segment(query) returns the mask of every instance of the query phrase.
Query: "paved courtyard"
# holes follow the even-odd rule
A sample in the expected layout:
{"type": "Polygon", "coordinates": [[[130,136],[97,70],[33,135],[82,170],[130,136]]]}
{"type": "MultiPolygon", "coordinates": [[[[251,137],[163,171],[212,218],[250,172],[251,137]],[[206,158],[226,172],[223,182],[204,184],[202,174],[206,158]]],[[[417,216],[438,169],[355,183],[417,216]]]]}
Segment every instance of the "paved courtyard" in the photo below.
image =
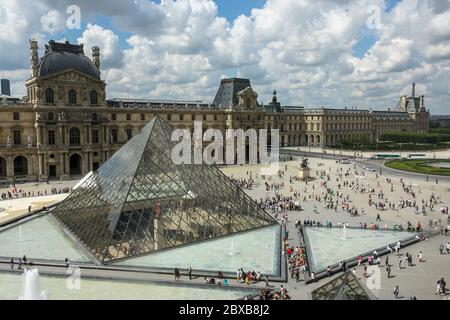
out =
{"type": "MultiPolygon", "coordinates": [[[[289,231],[289,243],[296,246],[301,242],[295,229],[295,221],[309,219],[319,221],[330,221],[334,224],[348,222],[350,226],[357,226],[361,223],[378,223],[381,227],[385,225],[391,227],[396,224],[402,224],[405,228],[408,220],[414,227],[420,222],[425,231],[429,230],[434,231],[447,224],[447,215],[441,213],[439,208],[447,206],[450,202],[448,195],[450,185],[442,183],[437,185],[434,181],[425,182],[422,177],[403,179],[405,186],[410,186],[416,197],[416,201],[421,207],[422,199],[427,202],[433,194],[438,200],[438,204],[431,210],[427,206],[425,215],[421,213],[417,215],[413,208],[409,207],[397,210],[378,210],[373,206],[368,206],[369,194],[350,187],[352,182],[368,189],[376,189],[371,200],[376,201],[395,203],[396,207],[401,200],[413,200],[412,194],[404,191],[400,182],[400,178],[393,178],[389,183],[384,175],[380,176],[375,172],[364,171],[358,162],[350,164],[340,164],[333,160],[310,158],[311,175],[319,178],[313,182],[294,181],[290,182],[290,178],[298,176],[299,160],[283,163],[280,169],[286,172],[282,178],[276,176],[261,178],[260,165],[227,167],[223,169],[226,174],[236,179],[247,179],[251,176],[255,182],[255,186],[246,192],[258,201],[273,197],[278,193],[284,196],[291,196],[298,192],[303,211],[289,211],[287,227],[289,231]],[[339,205],[336,211],[332,209],[327,209],[323,200],[326,190],[321,186],[321,182],[327,181],[327,176],[331,177],[327,185],[332,190],[342,192],[344,198],[348,197],[350,206],[358,209],[359,215],[354,217],[341,207],[342,198],[339,198],[339,205]],[[265,182],[269,184],[279,184],[284,183],[284,187],[279,190],[266,190],[265,182]],[[384,199],[378,199],[377,195],[381,190],[384,194],[384,199]],[[382,221],[376,222],[377,214],[380,214],[382,221]],[[320,178],[320,171],[324,172],[323,178],[320,178]],[[344,186],[344,181],[348,182],[350,186],[344,186]],[[321,197],[321,201],[316,201],[317,197],[321,197]],[[318,213],[314,213],[315,205],[318,213]],[[394,188],[391,192],[391,183],[394,188]],[[341,189],[337,188],[340,183],[341,189]]],[[[400,298],[407,299],[414,296],[420,299],[447,299],[448,296],[440,297],[435,294],[437,280],[444,276],[447,282],[450,277],[450,255],[445,254],[439,255],[439,245],[450,241],[450,236],[439,235],[405,249],[404,255],[407,251],[413,255],[414,266],[398,270],[398,257],[394,255],[389,257],[392,268],[392,277],[388,279],[382,262],[380,276],[379,289],[373,291],[380,299],[394,299],[392,292],[396,284],[400,286],[400,298]],[[417,263],[417,254],[422,251],[425,259],[424,263],[417,263]]],[[[308,299],[311,291],[327,282],[328,278],[306,286],[303,281],[298,283],[290,278],[287,286],[294,299],[308,299]]],[[[357,268],[357,274],[365,283],[368,279],[362,279],[363,267],[357,268]]],[[[280,222],[281,215],[277,218],[280,222]]]]}
{"type": "MultiPolygon", "coordinates": [[[[67,188],[71,188],[77,184],[78,180],[72,180],[68,181],[51,181],[48,183],[31,183],[17,184],[15,190],[17,191],[18,197],[14,197],[6,200],[0,199],[0,224],[4,223],[10,220],[25,216],[28,214],[29,208],[31,205],[31,212],[36,211],[54,204],[64,199],[68,194],[66,193],[52,194],[52,190],[54,187],[57,191],[67,188]],[[23,196],[24,192],[26,195],[30,194],[31,196],[23,196]]],[[[6,194],[9,192],[13,193],[14,188],[11,186],[0,188],[0,194],[6,194]]]]}

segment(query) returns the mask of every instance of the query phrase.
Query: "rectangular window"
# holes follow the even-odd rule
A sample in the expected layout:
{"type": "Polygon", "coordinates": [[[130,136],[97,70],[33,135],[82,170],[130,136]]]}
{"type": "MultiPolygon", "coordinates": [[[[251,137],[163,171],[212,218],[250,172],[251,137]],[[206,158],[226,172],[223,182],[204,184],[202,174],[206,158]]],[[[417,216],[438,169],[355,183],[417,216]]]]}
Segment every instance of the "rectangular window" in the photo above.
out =
{"type": "Polygon", "coordinates": [[[98,144],[99,142],[99,131],[97,129],[93,129],[92,134],[92,141],[94,144],[98,144]]]}
{"type": "Polygon", "coordinates": [[[55,139],[55,131],[53,130],[49,130],[48,133],[48,145],[54,145],[56,144],[55,139]]]}
{"type": "Polygon", "coordinates": [[[111,142],[112,144],[116,144],[118,142],[118,138],[117,129],[111,129],[111,142]]]}
{"type": "Polygon", "coordinates": [[[14,130],[13,133],[13,141],[14,145],[21,145],[21,131],[19,130],[14,130]]]}
{"type": "Polygon", "coordinates": [[[172,117],[171,119],[171,114],[168,114],[167,116],[167,120],[170,121],[171,121],[172,117]]]}
{"type": "Polygon", "coordinates": [[[126,130],[127,140],[131,140],[132,136],[132,129],[130,128],[126,128],[126,130]]]}
{"type": "Polygon", "coordinates": [[[113,113],[111,114],[111,118],[114,122],[117,118],[117,117],[115,113],[113,113]]]}
{"type": "Polygon", "coordinates": [[[145,114],[141,114],[141,121],[145,121],[145,114]]]}
{"type": "Polygon", "coordinates": [[[191,118],[194,122],[195,120],[195,115],[193,114],[192,113],[191,118]]]}
{"type": "Polygon", "coordinates": [[[13,115],[13,119],[16,121],[20,120],[20,117],[19,112],[14,112],[13,115]]]}
{"type": "Polygon", "coordinates": [[[184,120],[184,116],[185,115],[181,114],[179,116],[180,121],[183,121],[184,120]]]}
{"type": "Polygon", "coordinates": [[[131,120],[131,114],[127,114],[126,116],[126,120],[129,121],[131,120]]]}

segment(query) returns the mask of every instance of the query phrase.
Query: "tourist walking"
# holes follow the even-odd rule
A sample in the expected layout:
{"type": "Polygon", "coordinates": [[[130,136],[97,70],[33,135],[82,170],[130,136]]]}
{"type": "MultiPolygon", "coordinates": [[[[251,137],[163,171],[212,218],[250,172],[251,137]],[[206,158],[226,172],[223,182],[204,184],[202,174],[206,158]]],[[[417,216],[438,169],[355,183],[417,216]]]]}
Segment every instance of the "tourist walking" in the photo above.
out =
{"type": "Polygon", "coordinates": [[[180,272],[178,268],[175,268],[174,272],[175,278],[175,282],[179,282],[180,280],[180,272]]]}
{"type": "Polygon", "coordinates": [[[190,265],[189,268],[188,272],[189,278],[189,280],[192,280],[192,269],[190,265]]]}
{"type": "Polygon", "coordinates": [[[419,263],[422,262],[424,262],[423,258],[423,254],[421,250],[418,255],[419,263]]]}
{"type": "Polygon", "coordinates": [[[397,284],[396,287],[394,289],[393,293],[395,297],[395,299],[398,299],[399,297],[399,287],[397,284]]]}

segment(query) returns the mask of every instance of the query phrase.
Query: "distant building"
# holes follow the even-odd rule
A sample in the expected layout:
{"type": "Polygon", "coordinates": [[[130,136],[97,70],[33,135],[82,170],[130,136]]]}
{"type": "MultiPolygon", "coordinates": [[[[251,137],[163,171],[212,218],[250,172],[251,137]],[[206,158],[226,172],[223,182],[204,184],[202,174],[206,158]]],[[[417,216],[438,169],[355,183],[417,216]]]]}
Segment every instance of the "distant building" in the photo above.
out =
{"type": "Polygon", "coordinates": [[[328,147],[337,145],[345,141],[377,141],[382,134],[396,132],[427,132],[429,128],[429,113],[425,107],[425,100],[423,96],[416,98],[414,88],[411,96],[402,96],[395,111],[380,111],[353,109],[309,108],[283,105],[274,90],[271,102],[267,104],[260,103],[249,79],[223,79],[212,103],[193,101],[118,99],[106,100],[106,83],[101,79],[100,48],[94,46],[91,50],[91,58],[85,55],[84,46],[50,41],[45,47],[45,55],[39,58],[37,41],[30,40],[31,76],[26,82],[27,96],[21,101],[14,101],[10,98],[0,98],[0,182],[27,181],[76,178],[96,170],[158,114],[175,128],[193,130],[195,120],[202,120],[204,130],[211,128],[219,129],[225,137],[226,129],[255,129],[280,130],[280,147],[297,146],[328,147]]]}
{"type": "Polygon", "coordinates": [[[11,96],[10,85],[10,81],[7,79],[1,79],[1,95],[11,96]]]}
{"type": "Polygon", "coordinates": [[[436,115],[430,117],[430,122],[433,124],[438,124],[438,127],[445,128],[450,128],[450,115],[436,115]]]}

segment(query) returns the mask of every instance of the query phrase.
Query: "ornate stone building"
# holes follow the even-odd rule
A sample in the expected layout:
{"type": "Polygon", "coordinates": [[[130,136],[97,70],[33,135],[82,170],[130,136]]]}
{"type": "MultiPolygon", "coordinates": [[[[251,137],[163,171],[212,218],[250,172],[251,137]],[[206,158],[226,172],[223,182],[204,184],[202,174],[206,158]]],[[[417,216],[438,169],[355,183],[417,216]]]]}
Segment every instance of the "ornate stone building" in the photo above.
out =
{"type": "Polygon", "coordinates": [[[3,98],[0,102],[0,182],[13,182],[77,178],[96,169],[152,119],[155,114],[159,114],[170,122],[173,127],[193,129],[194,120],[203,121],[203,130],[210,128],[220,129],[225,137],[225,129],[280,129],[281,146],[331,146],[345,140],[374,141],[383,132],[427,132],[429,113],[424,108],[424,97],[402,97],[396,111],[379,112],[370,110],[309,108],[281,106],[274,91],[272,102],[266,105],[258,103],[258,95],[252,88],[249,79],[223,79],[213,103],[207,104],[195,101],[106,100],[105,82],[101,79],[100,62],[100,48],[93,47],[91,60],[85,55],[83,46],[51,41],[45,46],[44,57],[38,58],[38,43],[30,39],[31,77],[26,83],[27,96],[20,100],[3,98]]]}

